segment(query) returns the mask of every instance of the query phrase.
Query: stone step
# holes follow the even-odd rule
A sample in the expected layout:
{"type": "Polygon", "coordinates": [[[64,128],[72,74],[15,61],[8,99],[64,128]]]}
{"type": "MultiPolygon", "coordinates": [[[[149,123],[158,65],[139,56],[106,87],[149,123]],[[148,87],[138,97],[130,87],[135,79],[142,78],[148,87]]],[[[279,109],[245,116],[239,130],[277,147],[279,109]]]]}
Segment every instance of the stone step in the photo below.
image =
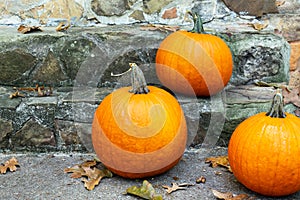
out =
{"type": "MultiPolygon", "coordinates": [[[[0,84],[14,86],[33,86],[37,83],[44,85],[59,86],[70,86],[77,84],[102,85],[106,83],[110,84],[118,81],[118,77],[111,77],[111,71],[115,74],[127,71],[129,62],[135,62],[139,65],[145,65],[145,70],[151,71],[146,76],[148,82],[157,84],[157,80],[153,68],[155,60],[156,51],[160,43],[170,32],[158,31],[153,31],[141,29],[141,25],[115,26],[102,27],[84,28],[75,27],[66,33],[56,32],[54,27],[43,27],[44,32],[39,32],[27,34],[21,34],[17,32],[16,27],[1,27],[0,32],[0,69],[2,73],[0,75],[0,84]]],[[[283,38],[270,32],[254,32],[250,33],[244,32],[234,32],[231,30],[227,32],[218,33],[225,41],[231,49],[233,55],[234,65],[233,75],[230,83],[236,85],[240,85],[252,82],[257,79],[273,82],[284,82],[288,80],[290,52],[290,47],[287,41],[283,38]]]]}
{"type": "MultiPolygon", "coordinates": [[[[92,151],[90,135],[92,118],[95,110],[104,97],[115,89],[130,84],[130,75],[114,76],[110,74],[119,74],[128,70],[128,62],[136,62],[143,70],[148,83],[157,86],[162,87],[155,73],[155,54],[160,43],[170,32],[142,30],[140,25],[129,25],[127,26],[109,26],[93,28],[73,28],[64,33],[56,32],[52,27],[45,27],[42,32],[23,34],[17,33],[16,27],[0,27],[0,130],[0,147],[2,151],[67,151],[71,150],[86,151],[92,151]],[[51,96],[39,97],[36,92],[22,91],[26,97],[22,97],[10,99],[10,95],[15,92],[14,87],[35,87],[36,84],[54,89],[51,96]]],[[[185,113],[189,131],[189,138],[188,145],[199,147],[201,146],[226,145],[233,130],[244,119],[258,112],[267,111],[275,89],[268,87],[258,87],[251,84],[256,80],[272,82],[287,82],[289,71],[289,45],[282,37],[269,33],[243,33],[230,31],[230,34],[225,32],[219,34],[232,50],[234,65],[233,75],[227,87],[219,94],[210,98],[185,97],[174,93],[185,113]]],[[[287,109],[293,112],[293,106],[287,106],[287,109]]]]}
{"type": "MultiPolygon", "coordinates": [[[[54,89],[52,96],[42,97],[38,97],[36,93],[24,93],[27,97],[10,99],[9,95],[15,91],[12,87],[0,87],[0,147],[2,151],[12,150],[19,151],[93,151],[91,140],[91,127],[94,111],[105,96],[112,92],[113,88],[104,87],[98,88],[76,87],[63,87],[54,89]]],[[[268,87],[248,86],[229,86],[221,93],[210,98],[195,98],[177,95],[176,96],[184,111],[189,131],[188,146],[199,147],[212,147],[216,144],[226,146],[232,132],[238,124],[246,118],[259,112],[267,112],[271,104],[270,101],[276,89],[268,87]]],[[[295,109],[292,105],[287,105],[286,110],[292,113],[295,109]]]]}

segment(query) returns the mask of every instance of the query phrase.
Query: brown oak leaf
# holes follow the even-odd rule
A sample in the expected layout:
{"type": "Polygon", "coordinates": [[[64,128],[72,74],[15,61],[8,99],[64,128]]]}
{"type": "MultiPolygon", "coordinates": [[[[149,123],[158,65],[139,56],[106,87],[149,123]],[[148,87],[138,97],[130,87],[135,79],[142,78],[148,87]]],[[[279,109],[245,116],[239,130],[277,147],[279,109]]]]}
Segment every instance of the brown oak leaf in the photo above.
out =
{"type": "Polygon", "coordinates": [[[180,27],[178,26],[161,25],[159,25],[161,24],[146,24],[148,25],[143,25],[139,28],[141,28],[141,30],[152,31],[158,30],[164,32],[169,31],[174,32],[178,30],[179,30],[180,27]]]}
{"type": "Polygon", "coordinates": [[[266,21],[262,22],[258,22],[248,24],[250,25],[256,30],[260,31],[266,28],[267,26],[268,28],[269,22],[270,21],[266,21]]]}
{"type": "Polygon", "coordinates": [[[80,165],[76,165],[70,168],[65,168],[64,171],[66,173],[73,173],[69,176],[72,178],[79,178],[85,175],[85,171],[83,169],[80,165]]]}
{"type": "Polygon", "coordinates": [[[300,96],[299,98],[300,91],[300,87],[295,87],[291,89],[287,89],[287,88],[282,90],[282,94],[284,98],[284,104],[292,103],[293,104],[298,107],[300,107],[300,96]]]}
{"type": "Polygon", "coordinates": [[[225,192],[225,193],[217,191],[217,190],[212,189],[212,191],[215,197],[222,200],[252,200],[255,198],[253,197],[248,196],[250,195],[244,194],[234,195],[233,193],[229,192],[225,192]]]}
{"type": "Polygon", "coordinates": [[[59,31],[57,32],[61,31],[65,31],[69,29],[71,25],[71,23],[67,21],[68,22],[64,21],[62,22],[60,22],[56,28],[56,31],[59,31]]]}
{"type": "Polygon", "coordinates": [[[4,163],[4,165],[0,165],[0,174],[5,174],[7,171],[8,168],[11,172],[13,172],[17,170],[17,166],[19,166],[19,164],[16,158],[14,157],[12,157],[12,158],[4,163]]]}
{"type": "Polygon", "coordinates": [[[275,1],[276,6],[279,6],[277,7],[284,5],[285,4],[285,0],[276,0],[276,3],[275,1]]]}
{"type": "Polygon", "coordinates": [[[213,168],[218,167],[216,166],[221,166],[226,168],[227,169],[231,172],[232,172],[229,164],[228,156],[219,156],[215,157],[210,157],[206,158],[205,162],[208,163],[210,163],[213,168]]]}
{"type": "Polygon", "coordinates": [[[84,178],[80,179],[84,182],[84,186],[89,190],[93,190],[96,185],[98,185],[102,178],[107,177],[112,177],[112,173],[109,170],[105,169],[104,170],[100,170],[97,168],[83,167],[84,170],[88,179],[84,178]]]}
{"type": "Polygon", "coordinates": [[[89,190],[93,190],[100,182],[102,178],[107,177],[112,177],[113,175],[109,170],[105,169],[103,169],[101,170],[96,167],[97,163],[97,161],[95,160],[89,160],[79,164],[78,164],[70,168],[65,168],[64,171],[66,173],[72,173],[70,177],[73,178],[81,178],[81,182],[82,180],[84,182],[84,186],[89,190]]]}
{"type": "Polygon", "coordinates": [[[188,186],[193,186],[194,184],[185,183],[179,184],[173,182],[171,187],[167,185],[163,185],[162,187],[165,188],[167,193],[169,194],[175,191],[179,190],[183,190],[187,189],[188,186]]]}
{"type": "Polygon", "coordinates": [[[19,30],[17,31],[23,34],[35,32],[40,32],[43,30],[38,26],[33,26],[23,25],[23,24],[19,26],[17,30],[19,30]]]}

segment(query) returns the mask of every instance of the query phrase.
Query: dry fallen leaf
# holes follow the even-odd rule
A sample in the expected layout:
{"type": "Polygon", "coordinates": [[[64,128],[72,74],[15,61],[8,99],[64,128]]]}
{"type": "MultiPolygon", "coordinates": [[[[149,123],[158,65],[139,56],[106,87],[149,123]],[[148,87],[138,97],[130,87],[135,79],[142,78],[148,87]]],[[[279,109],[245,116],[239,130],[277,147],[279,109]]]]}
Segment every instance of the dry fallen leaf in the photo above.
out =
{"type": "Polygon", "coordinates": [[[212,189],[212,191],[214,195],[217,199],[226,200],[251,200],[249,199],[253,200],[255,198],[253,197],[248,196],[250,195],[244,194],[234,195],[233,193],[229,192],[227,192],[223,193],[216,190],[212,189]]]}
{"type": "Polygon", "coordinates": [[[32,26],[24,25],[20,25],[17,30],[19,30],[17,31],[23,34],[35,32],[42,32],[42,29],[38,26],[32,26]]]}
{"type": "Polygon", "coordinates": [[[17,91],[11,94],[10,94],[9,98],[11,99],[21,97],[25,97],[25,95],[20,93],[18,90],[17,91]]]}
{"type": "Polygon", "coordinates": [[[140,197],[144,199],[153,200],[161,200],[163,199],[161,195],[157,194],[152,185],[146,180],[144,180],[142,185],[141,187],[133,186],[129,188],[126,190],[126,194],[134,195],[140,197]]]}
{"type": "Polygon", "coordinates": [[[284,104],[292,103],[293,104],[299,108],[300,108],[300,96],[299,98],[300,91],[300,87],[296,87],[292,88],[286,88],[282,90],[282,94],[284,98],[284,104]]]}
{"type": "Polygon", "coordinates": [[[35,87],[23,87],[19,88],[15,87],[13,88],[17,91],[13,93],[8,97],[10,98],[25,97],[25,95],[21,93],[20,92],[20,91],[33,92],[37,92],[37,96],[40,97],[51,96],[53,92],[53,88],[51,87],[46,88],[43,86],[39,86],[37,83],[35,87]]]}
{"type": "Polygon", "coordinates": [[[72,178],[79,178],[83,176],[85,176],[85,172],[83,168],[79,165],[76,165],[70,168],[65,168],[64,171],[66,173],[73,173],[69,176],[72,178]]]}
{"type": "Polygon", "coordinates": [[[227,170],[228,168],[228,171],[232,172],[229,164],[228,156],[218,156],[216,157],[212,157],[206,158],[205,162],[208,163],[210,163],[213,168],[218,167],[216,166],[221,166],[226,168],[227,170]]]}
{"type": "Polygon", "coordinates": [[[286,83],[269,83],[264,81],[258,80],[254,80],[254,84],[261,87],[273,87],[277,89],[279,88],[283,89],[287,88],[285,89],[289,89],[289,86],[286,85],[286,83]]]}
{"type": "Polygon", "coordinates": [[[71,24],[72,23],[68,22],[62,21],[64,22],[60,22],[56,28],[56,29],[57,32],[61,31],[65,31],[70,28],[71,24]]]}
{"type": "Polygon", "coordinates": [[[161,186],[164,188],[165,188],[167,193],[169,194],[175,191],[179,190],[183,190],[187,189],[188,186],[193,186],[193,184],[186,183],[178,184],[173,182],[171,187],[166,185],[161,186]]]}
{"type": "Polygon", "coordinates": [[[269,21],[263,21],[265,22],[260,22],[250,23],[251,26],[255,29],[259,31],[263,30],[264,29],[269,25],[269,21]]]}
{"type": "Polygon", "coordinates": [[[165,31],[169,31],[174,32],[178,30],[179,30],[180,27],[178,26],[161,25],[157,24],[146,24],[148,25],[143,25],[139,28],[141,28],[141,30],[145,30],[150,31],[148,30],[155,31],[153,30],[165,31]]]}
{"type": "Polygon", "coordinates": [[[285,0],[277,0],[275,3],[277,7],[281,6],[285,4],[285,0]]]}
{"type": "Polygon", "coordinates": [[[73,178],[79,178],[84,177],[81,179],[84,183],[84,186],[89,190],[93,190],[100,182],[102,178],[107,177],[112,177],[113,175],[109,170],[105,169],[99,170],[101,169],[96,168],[97,162],[94,160],[89,160],[79,164],[78,164],[70,168],[65,168],[64,171],[66,173],[72,173],[70,177],[73,178]]]}
{"type": "Polygon", "coordinates": [[[0,174],[5,174],[7,171],[8,168],[11,172],[13,172],[17,170],[17,166],[19,166],[19,164],[16,158],[14,157],[12,157],[12,158],[4,163],[4,165],[0,165],[0,174]]]}
{"type": "Polygon", "coordinates": [[[85,183],[84,186],[89,190],[93,190],[95,186],[97,186],[100,182],[102,178],[107,177],[112,177],[112,173],[108,170],[106,169],[100,170],[97,168],[83,167],[84,170],[88,178],[89,179],[85,178],[80,179],[85,183]]]}

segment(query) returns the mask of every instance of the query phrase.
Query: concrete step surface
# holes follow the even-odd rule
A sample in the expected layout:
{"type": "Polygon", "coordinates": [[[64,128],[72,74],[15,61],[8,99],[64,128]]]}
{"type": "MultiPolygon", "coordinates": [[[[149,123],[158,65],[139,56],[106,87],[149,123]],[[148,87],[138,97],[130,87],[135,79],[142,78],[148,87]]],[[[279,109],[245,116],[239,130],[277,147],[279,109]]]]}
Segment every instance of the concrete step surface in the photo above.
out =
{"type": "MultiPolygon", "coordinates": [[[[10,172],[0,175],[0,200],[61,200],[70,199],[87,200],[92,199],[115,200],[128,200],[141,199],[136,197],[124,194],[127,188],[135,185],[140,187],[144,179],[134,179],[134,180],[122,178],[116,175],[111,178],[105,178],[101,180],[100,184],[90,191],[84,188],[84,184],[78,179],[72,179],[69,174],[64,173],[64,169],[94,158],[95,154],[91,153],[87,154],[80,153],[58,154],[29,154],[0,154],[0,162],[4,162],[13,156],[16,157],[20,165],[16,172],[10,172]]],[[[231,192],[236,195],[241,194],[246,194],[258,200],[296,200],[300,199],[300,192],[287,196],[279,198],[273,198],[262,196],[247,189],[236,180],[232,173],[228,172],[226,168],[212,168],[205,162],[205,158],[212,156],[222,156],[227,154],[227,148],[215,147],[212,149],[193,149],[186,151],[183,157],[176,166],[164,174],[146,179],[153,185],[157,193],[161,194],[165,200],[185,200],[189,199],[210,200],[217,199],[213,196],[212,189],[222,192],[231,192]],[[182,183],[190,183],[194,185],[184,190],[178,190],[168,195],[162,185],[167,185],[171,186],[171,182],[182,183]],[[201,176],[206,177],[206,182],[198,184],[194,181],[201,176]],[[216,172],[221,172],[217,176],[216,172]]]]}

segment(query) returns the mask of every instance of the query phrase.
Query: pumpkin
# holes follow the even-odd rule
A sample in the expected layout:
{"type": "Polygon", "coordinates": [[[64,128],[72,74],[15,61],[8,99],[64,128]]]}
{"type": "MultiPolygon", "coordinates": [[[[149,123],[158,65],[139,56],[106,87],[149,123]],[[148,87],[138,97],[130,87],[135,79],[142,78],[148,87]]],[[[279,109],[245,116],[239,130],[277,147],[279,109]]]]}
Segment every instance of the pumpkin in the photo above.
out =
{"type": "Polygon", "coordinates": [[[182,110],[177,100],[168,92],[160,88],[153,86],[147,86],[142,72],[136,64],[131,63],[132,79],[132,86],[119,88],[104,98],[96,110],[94,116],[92,127],[92,141],[95,152],[103,164],[114,173],[127,178],[140,178],[157,175],[167,171],[177,164],[182,156],[186,147],[187,133],[186,121],[182,110]]]}
{"type": "Polygon", "coordinates": [[[244,185],[251,190],[267,196],[282,196],[291,194],[300,190],[300,119],[294,115],[289,113],[285,113],[283,109],[283,98],[281,92],[277,92],[274,97],[271,109],[268,113],[263,112],[250,117],[237,126],[230,139],[228,149],[228,156],[231,168],[235,177],[244,185]]]}
{"type": "Polygon", "coordinates": [[[204,32],[201,18],[198,14],[189,12],[193,17],[194,23],[194,27],[191,31],[181,30],[175,32],[167,36],[161,43],[156,54],[156,72],[159,79],[163,85],[175,92],[178,92],[186,95],[207,96],[214,95],[223,89],[229,81],[232,74],[232,70],[233,64],[231,51],[225,42],[219,37],[204,32]]]}

